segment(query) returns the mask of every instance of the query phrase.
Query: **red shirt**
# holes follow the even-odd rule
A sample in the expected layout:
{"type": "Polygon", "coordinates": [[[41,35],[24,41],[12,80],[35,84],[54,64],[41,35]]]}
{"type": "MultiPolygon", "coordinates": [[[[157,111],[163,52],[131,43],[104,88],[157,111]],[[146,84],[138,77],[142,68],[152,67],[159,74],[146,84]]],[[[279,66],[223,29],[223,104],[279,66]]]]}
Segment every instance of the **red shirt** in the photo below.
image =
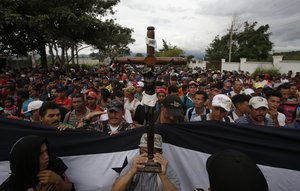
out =
{"type": "Polygon", "coordinates": [[[61,99],[57,97],[55,100],[55,103],[61,106],[65,106],[63,107],[67,106],[71,107],[72,103],[72,100],[66,97],[67,98],[61,99]]]}

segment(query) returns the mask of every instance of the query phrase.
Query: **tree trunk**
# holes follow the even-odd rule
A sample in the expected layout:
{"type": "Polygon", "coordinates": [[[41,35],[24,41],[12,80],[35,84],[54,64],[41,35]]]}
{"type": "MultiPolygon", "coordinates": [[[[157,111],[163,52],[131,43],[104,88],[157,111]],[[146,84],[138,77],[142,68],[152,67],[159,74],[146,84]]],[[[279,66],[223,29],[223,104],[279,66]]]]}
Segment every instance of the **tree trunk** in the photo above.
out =
{"type": "Polygon", "coordinates": [[[75,52],[74,54],[75,50],[75,46],[77,45],[73,45],[71,48],[71,58],[73,59],[71,59],[73,66],[75,63],[75,52]]]}
{"type": "Polygon", "coordinates": [[[57,45],[56,43],[52,44],[54,45],[54,47],[56,54],[56,59],[55,57],[56,63],[57,61],[60,66],[62,65],[61,62],[60,55],[59,57],[57,45]]]}
{"type": "Polygon", "coordinates": [[[61,53],[61,65],[62,67],[65,63],[65,48],[62,44],[61,48],[62,52],[61,53]]]}
{"type": "Polygon", "coordinates": [[[76,46],[76,64],[79,65],[79,58],[78,54],[79,50],[78,51],[78,46],[76,46]]]}
{"type": "Polygon", "coordinates": [[[65,49],[66,61],[67,66],[69,63],[68,49],[68,48],[65,49]]]}
{"type": "Polygon", "coordinates": [[[40,50],[39,50],[41,58],[41,64],[44,69],[47,69],[48,68],[47,61],[46,49],[45,44],[44,44],[40,46],[40,50]]]}
{"type": "Polygon", "coordinates": [[[51,56],[51,64],[54,65],[54,64],[55,58],[54,60],[55,56],[54,58],[53,48],[53,44],[51,43],[49,43],[49,53],[51,56]]]}

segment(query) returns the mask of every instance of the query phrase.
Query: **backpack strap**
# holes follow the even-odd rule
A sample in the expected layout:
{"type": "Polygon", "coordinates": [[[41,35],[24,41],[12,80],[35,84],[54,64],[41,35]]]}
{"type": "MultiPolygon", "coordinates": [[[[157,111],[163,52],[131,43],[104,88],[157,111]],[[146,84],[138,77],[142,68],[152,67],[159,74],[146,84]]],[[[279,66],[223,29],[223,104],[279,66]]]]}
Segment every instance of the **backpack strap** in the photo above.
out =
{"type": "Polygon", "coordinates": [[[205,109],[206,113],[206,114],[210,113],[210,109],[208,108],[205,109]]]}
{"type": "Polygon", "coordinates": [[[189,107],[188,114],[188,119],[190,122],[192,114],[192,113],[194,109],[194,107],[190,108],[189,107]]]}
{"type": "Polygon", "coordinates": [[[230,123],[231,122],[229,117],[227,116],[224,117],[225,122],[230,123]]]}
{"type": "Polygon", "coordinates": [[[186,105],[187,101],[187,96],[184,96],[184,105],[186,105]]]}
{"type": "MultiPolygon", "coordinates": [[[[229,117],[226,116],[225,118],[224,118],[227,123],[226,118],[228,118],[230,117],[233,121],[234,118],[233,117],[233,110],[231,110],[228,114],[229,117]]],[[[230,120],[229,121],[230,123],[230,120]]]]}

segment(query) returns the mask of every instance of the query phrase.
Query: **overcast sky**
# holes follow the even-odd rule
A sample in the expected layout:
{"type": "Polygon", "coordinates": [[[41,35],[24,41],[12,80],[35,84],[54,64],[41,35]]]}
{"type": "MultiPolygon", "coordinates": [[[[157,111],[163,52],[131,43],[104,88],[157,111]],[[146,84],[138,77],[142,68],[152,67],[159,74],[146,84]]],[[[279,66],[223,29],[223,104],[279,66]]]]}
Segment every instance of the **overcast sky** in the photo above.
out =
{"type": "Polygon", "coordinates": [[[114,9],[116,12],[114,16],[117,20],[116,22],[125,27],[132,28],[134,31],[132,37],[137,41],[130,46],[131,51],[145,53],[146,51],[145,38],[147,30],[147,26],[154,26],[158,48],[162,48],[162,39],[187,51],[191,51],[204,52],[207,47],[212,41],[216,35],[223,35],[227,32],[234,14],[238,15],[243,21],[247,20],[250,22],[257,21],[259,26],[269,24],[271,34],[271,40],[274,44],[273,48],[276,52],[283,51],[300,50],[300,0],[207,0],[122,0],[114,9]]]}

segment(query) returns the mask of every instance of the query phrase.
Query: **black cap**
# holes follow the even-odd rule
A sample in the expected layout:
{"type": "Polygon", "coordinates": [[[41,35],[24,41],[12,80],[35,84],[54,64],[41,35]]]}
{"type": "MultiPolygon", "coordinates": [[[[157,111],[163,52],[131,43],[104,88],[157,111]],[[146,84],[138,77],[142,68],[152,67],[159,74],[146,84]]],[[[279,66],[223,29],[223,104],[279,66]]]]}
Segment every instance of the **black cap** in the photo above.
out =
{"type": "Polygon", "coordinates": [[[182,102],[180,98],[176,95],[168,95],[163,101],[162,103],[165,108],[167,108],[168,113],[172,116],[177,117],[183,117],[184,115],[184,107],[182,102]]]}
{"type": "Polygon", "coordinates": [[[115,99],[111,101],[107,106],[107,111],[114,111],[118,112],[122,111],[124,107],[123,103],[115,99]]]}
{"type": "Polygon", "coordinates": [[[206,168],[208,173],[211,190],[228,191],[226,190],[235,191],[268,191],[268,186],[266,180],[264,176],[256,164],[245,154],[235,150],[225,150],[214,154],[209,157],[206,163],[206,168]]]}

